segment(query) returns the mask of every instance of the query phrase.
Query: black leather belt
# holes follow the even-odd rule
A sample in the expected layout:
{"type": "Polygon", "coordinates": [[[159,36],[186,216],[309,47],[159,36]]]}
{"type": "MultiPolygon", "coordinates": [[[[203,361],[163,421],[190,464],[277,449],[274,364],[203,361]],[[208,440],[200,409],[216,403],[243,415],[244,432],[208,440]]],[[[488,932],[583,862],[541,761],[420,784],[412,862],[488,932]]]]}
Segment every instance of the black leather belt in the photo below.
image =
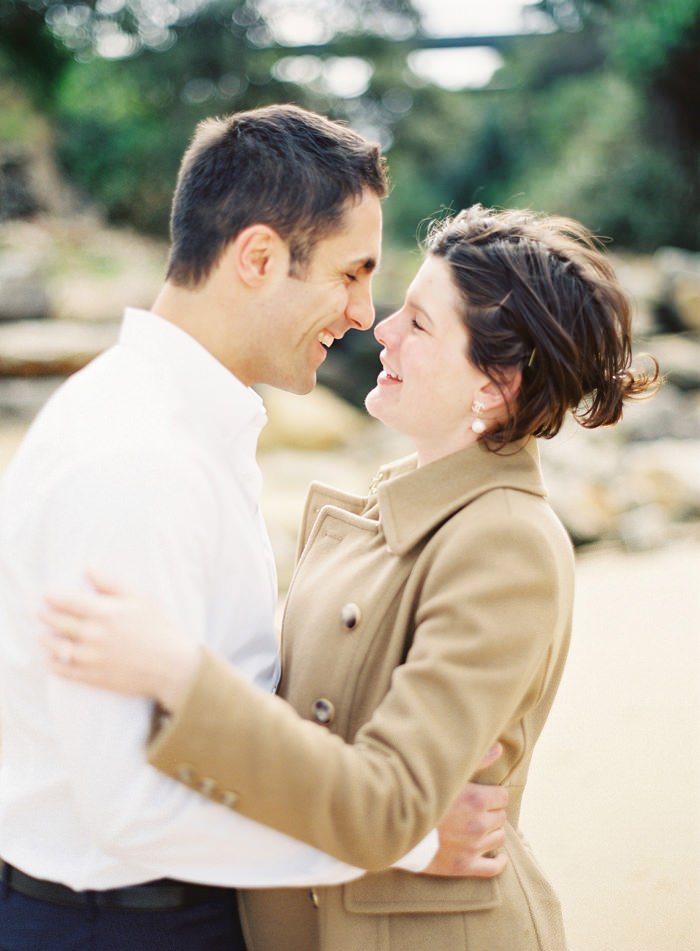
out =
{"type": "Polygon", "coordinates": [[[226,895],[233,898],[233,889],[161,879],[138,885],[102,890],[77,891],[58,883],[35,878],[0,860],[0,874],[5,884],[18,893],[34,899],[63,906],[129,910],[161,910],[176,909],[201,904],[226,895]]]}

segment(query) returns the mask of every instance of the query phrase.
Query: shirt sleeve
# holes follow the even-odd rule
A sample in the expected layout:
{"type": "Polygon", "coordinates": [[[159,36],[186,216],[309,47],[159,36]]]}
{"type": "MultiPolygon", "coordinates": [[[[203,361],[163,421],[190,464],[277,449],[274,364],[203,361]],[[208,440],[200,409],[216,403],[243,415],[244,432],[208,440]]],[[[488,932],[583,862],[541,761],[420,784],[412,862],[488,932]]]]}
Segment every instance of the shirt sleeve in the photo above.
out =
{"type": "MultiPolygon", "coordinates": [[[[115,694],[48,675],[47,690],[50,714],[79,812],[97,848],[148,871],[153,878],[170,877],[231,886],[286,886],[336,883],[361,876],[362,871],[209,800],[158,772],[146,762],[144,750],[151,730],[152,706],[147,700],[115,694]]],[[[89,566],[159,602],[198,642],[206,643],[208,570],[217,553],[216,540],[220,525],[217,496],[204,469],[190,461],[155,453],[152,458],[126,456],[84,466],[61,477],[43,511],[38,575],[45,590],[77,590],[84,586],[84,569],[89,566]]],[[[231,584],[245,584],[245,570],[233,574],[231,584]]]]}

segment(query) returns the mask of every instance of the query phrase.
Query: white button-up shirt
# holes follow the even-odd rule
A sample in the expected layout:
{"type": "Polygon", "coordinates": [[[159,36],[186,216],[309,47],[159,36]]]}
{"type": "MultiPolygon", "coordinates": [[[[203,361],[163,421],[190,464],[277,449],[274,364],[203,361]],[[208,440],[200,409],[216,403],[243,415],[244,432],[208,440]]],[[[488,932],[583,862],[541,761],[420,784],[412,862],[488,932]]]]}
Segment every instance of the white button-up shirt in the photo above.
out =
{"type": "MultiPolygon", "coordinates": [[[[80,889],[106,889],[166,877],[225,885],[259,886],[332,883],[356,877],[360,871],[241,816],[156,772],[144,759],[153,708],[149,702],[73,683],[48,674],[40,645],[41,626],[37,619],[43,593],[85,588],[84,569],[89,566],[158,602],[198,641],[217,649],[262,689],[274,690],[279,671],[273,622],[276,594],[274,562],[259,508],[261,477],[255,458],[257,439],[266,418],[261,400],[186,333],[148,311],[127,311],[118,343],[65,383],[41,411],[8,469],[0,496],[0,856],[29,874],[80,889]]],[[[421,868],[430,857],[436,842],[428,840],[403,866],[421,868]]]]}

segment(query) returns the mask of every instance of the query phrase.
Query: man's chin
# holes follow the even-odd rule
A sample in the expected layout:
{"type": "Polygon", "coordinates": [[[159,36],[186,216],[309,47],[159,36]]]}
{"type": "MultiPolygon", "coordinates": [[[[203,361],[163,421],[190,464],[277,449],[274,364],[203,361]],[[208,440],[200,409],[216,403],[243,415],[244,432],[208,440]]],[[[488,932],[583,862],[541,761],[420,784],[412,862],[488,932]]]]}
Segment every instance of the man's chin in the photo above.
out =
{"type": "Polygon", "coordinates": [[[296,395],[308,395],[314,388],[317,382],[316,373],[314,372],[311,377],[304,380],[294,380],[284,384],[280,384],[279,388],[296,395]]]}

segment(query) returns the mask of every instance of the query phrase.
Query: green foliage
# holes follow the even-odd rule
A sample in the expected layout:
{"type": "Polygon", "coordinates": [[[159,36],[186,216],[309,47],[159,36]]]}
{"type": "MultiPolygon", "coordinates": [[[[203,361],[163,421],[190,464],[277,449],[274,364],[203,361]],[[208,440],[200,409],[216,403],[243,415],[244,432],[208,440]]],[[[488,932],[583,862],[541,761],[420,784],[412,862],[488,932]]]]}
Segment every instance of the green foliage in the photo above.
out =
{"type": "Polygon", "coordinates": [[[23,89],[13,82],[0,80],[0,146],[11,145],[17,147],[30,149],[44,146],[49,140],[49,127],[45,118],[34,109],[23,89]]]}
{"type": "MultiPolygon", "coordinates": [[[[204,0],[200,3],[125,0],[121,5],[87,0],[0,0],[0,89],[21,81],[21,93],[0,97],[0,140],[31,143],[41,128],[31,121],[30,99],[52,125],[61,164],[75,186],[104,207],[109,217],[161,235],[166,233],[169,203],[180,157],[199,118],[276,101],[294,101],[345,120],[388,145],[394,190],[385,212],[389,241],[410,248],[425,218],[478,201],[498,205],[521,204],[577,216],[595,230],[633,248],[650,249],[664,243],[700,248],[700,0],[540,0],[559,32],[520,40],[505,53],[505,63],[488,90],[452,93],[411,78],[405,63],[417,21],[410,0],[307,0],[307,14],[318,17],[335,47],[305,50],[306,60],[294,59],[295,51],[274,44],[274,23],[264,18],[255,0],[204,0]],[[373,69],[367,89],[356,94],[334,95],[322,72],[336,55],[363,58],[373,69]]],[[[387,286],[401,283],[404,275],[393,265],[386,274],[387,286]]]]}
{"type": "Polygon", "coordinates": [[[15,80],[22,86],[26,94],[35,101],[38,106],[46,106],[50,101],[53,81],[70,59],[70,53],[51,32],[45,20],[46,6],[41,0],[0,0],[0,79],[15,80]]]}
{"type": "Polygon", "coordinates": [[[687,210],[692,197],[688,181],[679,175],[673,152],[663,142],[649,143],[645,129],[644,100],[636,89],[613,73],[603,73],[592,77],[578,78],[560,83],[545,100],[539,99],[531,117],[530,149],[528,159],[510,185],[512,192],[523,204],[572,216],[581,220],[599,234],[614,237],[616,244],[648,250],[667,243],[693,244],[695,225],[687,210]]]}
{"type": "Polygon", "coordinates": [[[572,3],[567,0],[567,28],[558,34],[520,41],[508,56],[491,93],[417,96],[412,112],[403,122],[409,131],[404,136],[396,129],[396,153],[389,154],[397,185],[387,216],[390,224],[403,223],[402,234],[408,233],[408,222],[442,206],[460,207],[477,200],[486,204],[527,206],[577,217],[598,233],[612,237],[617,245],[649,251],[665,243],[700,249],[700,110],[696,107],[700,97],[700,15],[689,25],[691,12],[700,5],[700,0],[670,4],[682,16],[661,16],[663,3],[647,5],[626,0],[577,4],[581,16],[571,17],[572,3]],[[628,21],[645,22],[648,15],[656,26],[655,39],[659,46],[654,68],[646,61],[644,78],[625,61],[620,44],[628,21]]]}
{"type": "MultiPolygon", "coordinates": [[[[252,5],[235,0],[216,0],[200,5],[195,15],[182,15],[168,26],[169,40],[162,38],[156,48],[148,48],[149,25],[147,15],[155,6],[127,2],[114,21],[121,37],[133,37],[135,45],[130,55],[114,59],[93,55],[106,19],[86,5],[77,20],[66,19],[65,11],[53,15],[53,24],[79,53],[62,67],[53,86],[52,111],[58,130],[58,159],[74,184],[102,204],[112,220],[129,222],[141,230],[162,235],[166,234],[170,199],[180,158],[197,122],[206,116],[281,101],[294,101],[343,118],[349,114],[322,86],[297,85],[277,76],[273,66],[289,52],[271,45],[265,22],[252,5]]],[[[411,7],[403,0],[382,0],[371,8],[411,17],[411,7]]],[[[355,13],[355,24],[369,9],[366,0],[342,5],[355,13]]],[[[44,1],[50,15],[59,6],[44,1]]],[[[360,36],[354,42],[355,54],[364,41],[360,36]]],[[[384,51],[388,41],[381,40],[384,51]]]]}
{"type": "Polygon", "coordinates": [[[68,175],[85,193],[98,198],[113,220],[126,221],[145,231],[165,233],[169,202],[178,162],[186,137],[185,128],[170,127],[159,107],[158,97],[140,75],[142,71],[123,64],[116,70],[112,62],[94,59],[85,64],[74,63],[65,72],[56,94],[56,113],[58,120],[58,158],[68,175]],[[101,91],[97,98],[94,94],[95,88],[101,91]]]}
{"type": "Polygon", "coordinates": [[[613,57],[632,79],[644,82],[660,73],[673,58],[678,48],[683,46],[687,35],[700,15],[700,0],[628,0],[620,5],[620,14],[616,17],[612,26],[613,57]]]}

